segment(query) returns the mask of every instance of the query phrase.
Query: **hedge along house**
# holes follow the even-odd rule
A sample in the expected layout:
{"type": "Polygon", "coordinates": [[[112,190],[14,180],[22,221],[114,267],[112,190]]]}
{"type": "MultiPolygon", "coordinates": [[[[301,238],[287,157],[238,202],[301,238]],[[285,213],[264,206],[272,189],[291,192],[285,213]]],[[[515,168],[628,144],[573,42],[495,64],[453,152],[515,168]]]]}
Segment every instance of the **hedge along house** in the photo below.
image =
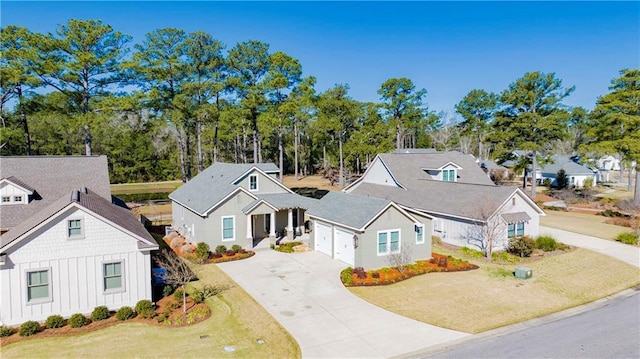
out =
{"type": "Polygon", "coordinates": [[[257,164],[239,164],[215,163],[169,195],[172,202],[173,228],[186,238],[189,243],[205,242],[213,249],[219,245],[230,247],[235,244],[248,248],[252,248],[265,238],[281,239],[286,238],[292,239],[304,232],[304,217],[306,209],[316,201],[296,194],[283,185],[277,177],[279,170],[273,163],[257,164]]]}
{"type": "Polygon", "coordinates": [[[1,287],[0,324],[14,325],[29,320],[41,321],[53,314],[68,316],[74,313],[90,313],[96,306],[104,305],[113,310],[125,306],[134,306],[140,299],[151,299],[151,252],[159,246],[129,210],[116,204],[110,193],[106,156],[89,157],[0,157],[3,185],[17,187],[29,191],[23,202],[5,204],[1,207],[3,227],[10,225],[9,230],[0,237],[0,283],[1,287]],[[97,189],[96,193],[85,187],[73,190],[69,189],[82,184],[97,189]]]}
{"type": "Polygon", "coordinates": [[[474,246],[481,247],[482,240],[491,237],[493,250],[505,249],[509,238],[526,235],[533,237],[538,236],[539,226],[539,217],[546,214],[518,187],[495,186],[471,156],[456,152],[419,151],[407,153],[391,153],[378,155],[361,178],[346,188],[344,192],[390,200],[398,204],[401,208],[433,217],[433,235],[440,237],[444,242],[458,246],[474,246]]]}
{"type": "Polygon", "coordinates": [[[391,201],[372,197],[353,195],[340,192],[329,192],[306,213],[312,221],[311,245],[313,249],[352,266],[372,269],[398,265],[393,259],[403,258],[411,262],[420,259],[431,259],[431,241],[430,234],[432,230],[431,217],[424,214],[410,213],[391,201]]]}

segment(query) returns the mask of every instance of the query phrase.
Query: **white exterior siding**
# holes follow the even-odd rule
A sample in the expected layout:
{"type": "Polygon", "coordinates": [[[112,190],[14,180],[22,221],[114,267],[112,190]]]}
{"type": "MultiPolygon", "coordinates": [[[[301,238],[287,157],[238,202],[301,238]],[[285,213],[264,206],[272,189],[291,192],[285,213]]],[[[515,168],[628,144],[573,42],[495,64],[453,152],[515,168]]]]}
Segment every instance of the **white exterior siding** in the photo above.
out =
{"type": "Polygon", "coordinates": [[[0,205],[11,205],[28,204],[28,195],[25,191],[14,185],[5,181],[0,184],[0,197],[10,197],[10,203],[0,202],[0,205]],[[17,196],[21,197],[21,201],[16,202],[14,198],[17,196]]]}
{"type": "MultiPolygon", "coordinates": [[[[383,185],[393,186],[397,187],[397,185],[387,169],[383,164],[381,160],[377,156],[367,170],[366,175],[362,177],[361,183],[371,183],[383,185]]],[[[359,183],[357,183],[350,187],[345,190],[346,193],[350,193],[356,188],[358,187],[359,183]]]]}
{"type": "Polygon", "coordinates": [[[76,313],[90,313],[96,306],[105,305],[111,309],[116,309],[122,306],[134,306],[138,300],[151,298],[151,265],[149,252],[141,252],[137,246],[137,239],[105,222],[85,211],[78,209],[71,209],[62,215],[22,240],[20,244],[8,250],[8,263],[0,268],[0,283],[2,288],[0,310],[0,321],[4,325],[19,324],[27,320],[44,321],[49,315],[56,314],[67,316],[76,313]],[[49,292],[50,300],[34,304],[27,303],[27,272],[38,268],[49,269],[49,292]],[[105,294],[103,286],[103,262],[122,261],[122,278],[123,290],[105,294]],[[67,239],[67,220],[81,218],[83,222],[84,235],[83,239],[67,239]]]}

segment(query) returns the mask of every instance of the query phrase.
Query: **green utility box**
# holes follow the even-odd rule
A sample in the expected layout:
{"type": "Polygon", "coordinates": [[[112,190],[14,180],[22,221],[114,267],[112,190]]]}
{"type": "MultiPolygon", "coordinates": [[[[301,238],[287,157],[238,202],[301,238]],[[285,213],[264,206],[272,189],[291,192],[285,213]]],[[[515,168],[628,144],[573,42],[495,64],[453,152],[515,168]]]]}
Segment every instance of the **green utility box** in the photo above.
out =
{"type": "Polygon", "coordinates": [[[518,278],[523,279],[527,279],[531,278],[533,274],[533,270],[531,268],[525,267],[516,267],[515,270],[515,276],[518,278]]]}

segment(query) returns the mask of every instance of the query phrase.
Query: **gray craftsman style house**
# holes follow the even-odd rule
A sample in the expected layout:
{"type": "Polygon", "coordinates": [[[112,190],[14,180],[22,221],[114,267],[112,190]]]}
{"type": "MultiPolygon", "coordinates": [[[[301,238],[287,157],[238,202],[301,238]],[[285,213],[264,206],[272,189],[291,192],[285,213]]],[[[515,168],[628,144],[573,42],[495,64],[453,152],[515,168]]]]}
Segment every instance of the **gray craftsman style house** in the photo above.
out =
{"type": "Polygon", "coordinates": [[[0,224],[3,233],[0,239],[0,282],[2,286],[0,305],[0,325],[15,325],[29,320],[42,321],[52,314],[67,316],[76,313],[89,313],[97,306],[106,306],[113,311],[123,306],[134,306],[140,299],[152,299],[151,251],[158,249],[157,243],[128,209],[120,206],[110,192],[107,158],[103,156],[31,156],[27,157],[0,157],[0,224]]]}
{"type": "Polygon", "coordinates": [[[567,176],[569,186],[579,188],[584,187],[585,181],[590,178],[592,182],[591,185],[595,186],[599,178],[599,171],[596,169],[592,169],[584,165],[574,161],[575,157],[564,155],[553,155],[548,163],[541,167],[540,171],[544,180],[548,179],[551,183],[552,186],[557,186],[556,178],[558,173],[561,169],[564,170],[567,176]]]}
{"type": "Polygon", "coordinates": [[[279,170],[273,163],[253,164],[231,164],[218,162],[209,167],[169,195],[172,202],[173,227],[191,243],[206,242],[212,249],[219,245],[230,247],[236,244],[246,248],[253,248],[254,244],[265,238],[292,238],[301,234],[304,230],[304,213],[316,200],[300,196],[284,186],[277,177],[279,170]]]}
{"type": "Polygon", "coordinates": [[[430,150],[408,150],[403,152],[380,154],[373,160],[362,177],[344,189],[345,192],[359,195],[391,200],[407,211],[433,217],[433,235],[440,237],[444,242],[459,246],[477,246],[483,250],[487,249],[487,239],[491,239],[492,250],[505,249],[509,238],[526,235],[534,237],[538,235],[539,217],[544,215],[543,211],[517,187],[495,186],[473,157],[456,151],[442,152],[430,150]]]}
{"type": "Polygon", "coordinates": [[[311,234],[311,248],[355,267],[374,268],[398,265],[393,258],[414,262],[419,259],[431,259],[431,241],[430,234],[432,230],[431,216],[413,211],[409,211],[388,200],[378,198],[348,194],[341,192],[329,192],[310,209],[307,214],[313,222],[311,234]]]}

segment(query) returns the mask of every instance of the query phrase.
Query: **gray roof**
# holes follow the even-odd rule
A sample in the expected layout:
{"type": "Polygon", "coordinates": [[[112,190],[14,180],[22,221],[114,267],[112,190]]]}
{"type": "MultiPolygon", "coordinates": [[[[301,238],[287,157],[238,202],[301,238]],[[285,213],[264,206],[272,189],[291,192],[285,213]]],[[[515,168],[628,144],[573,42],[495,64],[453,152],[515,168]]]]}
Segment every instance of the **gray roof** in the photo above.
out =
{"type": "Polygon", "coordinates": [[[0,178],[14,178],[26,185],[35,192],[30,203],[26,205],[3,205],[0,214],[0,227],[6,229],[14,227],[26,218],[30,217],[73,190],[77,190],[83,187],[91,188],[96,194],[111,202],[111,197],[107,158],[106,156],[13,156],[9,157],[0,157],[0,178]]]}
{"type": "Polygon", "coordinates": [[[9,176],[11,177],[4,178],[8,181],[22,188],[31,192],[33,192],[36,190],[35,189],[31,187],[31,186],[20,180],[14,176],[9,176]]]}
{"type": "Polygon", "coordinates": [[[141,239],[138,242],[138,248],[143,249],[157,249],[158,246],[153,238],[139,221],[134,217],[130,211],[114,204],[93,192],[88,189],[87,193],[80,191],[70,191],[51,203],[45,208],[23,221],[19,224],[0,237],[0,250],[30,230],[36,227],[48,219],[54,216],[71,204],[75,203],[84,208],[129,231],[141,239]]]}
{"type": "Polygon", "coordinates": [[[517,223],[529,221],[531,219],[529,215],[525,212],[516,212],[512,213],[505,213],[501,215],[504,220],[508,223],[517,223]]]}
{"type": "Polygon", "coordinates": [[[366,183],[362,183],[354,189],[352,193],[361,195],[387,199],[406,207],[426,212],[480,220],[484,220],[487,213],[492,214],[516,191],[517,187],[499,186],[477,185],[452,182],[414,180],[406,183],[408,190],[399,187],[366,183]]]}
{"type": "Polygon", "coordinates": [[[480,163],[481,167],[484,164],[485,167],[489,170],[497,169],[506,170],[507,168],[503,166],[499,165],[495,162],[491,160],[481,160],[480,163]]]}
{"type": "Polygon", "coordinates": [[[410,182],[417,180],[436,182],[424,169],[438,169],[451,161],[463,168],[457,171],[457,183],[467,183],[493,185],[493,183],[475,161],[475,157],[455,151],[448,151],[446,152],[403,153],[392,153],[380,154],[379,157],[389,169],[395,178],[404,188],[410,182]]]}
{"type": "Polygon", "coordinates": [[[560,169],[564,169],[567,175],[594,175],[594,171],[587,167],[573,161],[570,156],[564,155],[553,155],[552,158],[553,163],[548,163],[540,169],[541,173],[546,174],[556,174],[560,169]]]}
{"type": "Polygon", "coordinates": [[[344,193],[342,192],[329,192],[312,207],[306,213],[311,217],[321,218],[336,223],[342,224],[351,228],[364,229],[364,226],[369,222],[382,210],[392,202],[388,200],[377,198],[344,193]]]}
{"type": "Polygon", "coordinates": [[[302,196],[295,193],[269,193],[267,194],[255,194],[258,198],[242,209],[244,213],[248,214],[257,204],[263,200],[279,210],[299,208],[308,209],[314,206],[319,200],[302,196]]]}
{"type": "Polygon", "coordinates": [[[238,190],[239,186],[234,183],[242,176],[255,167],[267,173],[279,172],[279,168],[272,163],[250,164],[232,164],[219,162],[212,165],[170,194],[169,198],[178,202],[199,214],[203,214],[213,206],[233,192],[238,190]]]}

